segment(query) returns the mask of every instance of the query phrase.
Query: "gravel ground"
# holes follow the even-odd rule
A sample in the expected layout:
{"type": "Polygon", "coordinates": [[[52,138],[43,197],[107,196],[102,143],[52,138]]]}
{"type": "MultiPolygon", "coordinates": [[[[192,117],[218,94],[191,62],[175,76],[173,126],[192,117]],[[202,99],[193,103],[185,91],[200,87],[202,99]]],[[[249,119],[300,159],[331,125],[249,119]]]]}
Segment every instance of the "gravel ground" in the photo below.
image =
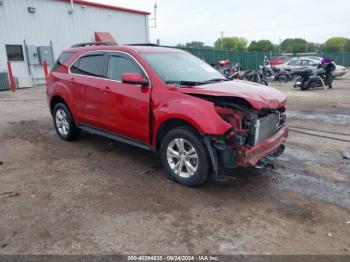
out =
{"type": "Polygon", "coordinates": [[[198,188],[187,188],[167,180],[156,156],[148,152],[90,134],[84,134],[76,142],[68,143],[59,139],[55,133],[48,110],[44,88],[20,90],[14,94],[0,91],[0,254],[259,254],[350,254],[350,161],[342,157],[343,151],[350,152],[350,126],[350,77],[345,77],[335,81],[333,90],[318,89],[303,91],[292,88],[292,83],[281,84],[275,83],[270,84],[288,95],[289,102],[289,122],[291,129],[286,151],[273,168],[263,170],[247,169],[234,170],[230,174],[235,178],[231,183],[221,184],[210,182],[198,188]]]}

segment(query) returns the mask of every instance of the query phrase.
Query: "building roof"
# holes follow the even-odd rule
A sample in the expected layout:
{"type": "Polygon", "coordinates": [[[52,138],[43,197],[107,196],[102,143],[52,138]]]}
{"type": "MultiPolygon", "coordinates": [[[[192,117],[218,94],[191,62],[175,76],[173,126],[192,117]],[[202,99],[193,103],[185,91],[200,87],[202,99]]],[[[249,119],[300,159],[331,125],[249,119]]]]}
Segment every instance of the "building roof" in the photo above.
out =
{"type": "MultiPolygon", "coordinates": [[[[74,3],[77,4],[89,6],[91,6],[108,9],[132,13],[147,15],[150,15],[150,13],[145,11],[138,10],[121,7],[120,7],[109,5],[93,2],[82,0],[74,0],[74,3]]],[[[69,2],[70,4],[70,0],[61,0],[59,1],[69,2]]]]}

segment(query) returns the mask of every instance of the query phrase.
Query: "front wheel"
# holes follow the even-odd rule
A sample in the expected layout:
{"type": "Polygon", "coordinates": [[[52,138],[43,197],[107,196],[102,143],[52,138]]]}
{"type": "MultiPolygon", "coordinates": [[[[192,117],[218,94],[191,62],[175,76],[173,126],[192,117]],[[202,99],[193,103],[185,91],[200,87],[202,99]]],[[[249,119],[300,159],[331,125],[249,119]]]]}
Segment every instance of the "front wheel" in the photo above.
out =
{"type": "Polygon", "coordinates": [[[168,132],[161,143],[160,154],[161,160],[167,174],[170,178],[183,185],[188,186],[196,186],[205,182],[209,175],[209,165],[210,161],[206,147],[200,135],[190,128],[184,127],[176,128],[168,132]]]}

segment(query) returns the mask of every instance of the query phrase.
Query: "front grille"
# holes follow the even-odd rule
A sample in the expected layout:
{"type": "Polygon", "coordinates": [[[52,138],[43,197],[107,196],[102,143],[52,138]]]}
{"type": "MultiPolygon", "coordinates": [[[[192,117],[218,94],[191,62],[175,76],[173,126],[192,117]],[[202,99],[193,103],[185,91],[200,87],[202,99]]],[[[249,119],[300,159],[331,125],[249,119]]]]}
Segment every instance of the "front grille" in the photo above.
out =
{"type": "Polygon", "coordinates": [[[267,115],[263,117],[258,118],[256,121],[252,134],[251,145],[255,145],[262,141],[271,137],[278,132],[278,130],[282,127],[284,120],[281,116],[281,112],[275,112],[267,115]]]}

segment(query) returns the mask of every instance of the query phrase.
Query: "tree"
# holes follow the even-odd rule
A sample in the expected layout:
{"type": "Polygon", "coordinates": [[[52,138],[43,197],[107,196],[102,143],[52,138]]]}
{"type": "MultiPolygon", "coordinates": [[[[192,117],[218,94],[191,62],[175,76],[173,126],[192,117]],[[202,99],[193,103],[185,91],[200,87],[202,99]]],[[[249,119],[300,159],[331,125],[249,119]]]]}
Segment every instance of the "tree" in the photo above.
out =
{"type": "Polygon", "coordinates": [[[202,42],[198,41],[191,41],[193,42],[189,42],[184,44],[178,44],[175,46],[182,48],[180,47],[189,48],[213,48],[213,47],[206,45],[202,42]]]}
{"type": "Polygon", "coordinates": [[[182,47],[197,48],[202,48],[204,47],[204,43],[203,42],[195,41],[191,41],[193,42],[189,42],[185,44],[177,44],[178,47],[182,47]]]}
{"type": "Polygon", "coordinates": [[[348,39],[344,49],[344,51],[350,52],[350,39],[348,39]]]}
{"type": "Polygon", "coordinates": [[[222,38],[217,39],[215,43],[214,44],[215,48],[220,49],[224,49],[232,51],[242,51],[246,49],[248,42],[249,41],[244,38],[240,37],[223,37],[225,38],[220,39],[222,38]]]}
{"type": "Polygon", "coordinates": [[[283,52],[293,53],[294,54],[309,51],[307,50],[308,44],[308,43],[305,39],[297,38],[291,39],[293,38],[289,38],[287,39],[286,39],[282,42],[280,47],[283,52]]]}
{"type": "Polygon", "coordinates": [[[266,53],[274,50],[274,46],[271,41],[267,40],[260,40],[258,41],[252,41],[249,46],[248,49],[249,51],[264,52],[266,53]]]}
{"type": "Polygon", "coordinates": [[[319,52],[321,48],[321,44],[317,43],[308,42],[306,51],[304,52],[319,52]]]}
{"type": "Polygon", "coordinates": [[[348,39],[343,37],[335,37],[328,39],[324,44],[322,50],[323,48],[323,52],[330,52],[328,53],[336,52],[340,52],[345,50],[347,43],[348,39]]]}

